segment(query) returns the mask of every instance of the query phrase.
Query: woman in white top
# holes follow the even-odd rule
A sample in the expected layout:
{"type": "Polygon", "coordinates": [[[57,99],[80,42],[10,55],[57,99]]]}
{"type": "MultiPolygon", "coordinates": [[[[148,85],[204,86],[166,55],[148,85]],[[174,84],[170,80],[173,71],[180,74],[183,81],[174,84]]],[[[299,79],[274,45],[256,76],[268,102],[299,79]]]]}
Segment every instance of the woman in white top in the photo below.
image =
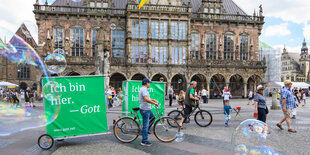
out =
{"type": "Polygon", "coordinates": [[[225,88],[225,90],[223,94],[222,93],[222,98],[223,96],[225,104],[226,106],[229,102],[229,100],[232,96],[230,93],[228,88],[225,88]]]}
{"type": "Polygon", "coordinates": [[[306,104],[306,93],[304,91],[302,97],[303,95],[303,105],[301,106],[305,106],[306,104]]]}
{"type": "Polygon", "coordinates": [[[207,91],[204,87],[202,90],[202,95],[204,105],[206,102],[207,104],[207,91]]]}

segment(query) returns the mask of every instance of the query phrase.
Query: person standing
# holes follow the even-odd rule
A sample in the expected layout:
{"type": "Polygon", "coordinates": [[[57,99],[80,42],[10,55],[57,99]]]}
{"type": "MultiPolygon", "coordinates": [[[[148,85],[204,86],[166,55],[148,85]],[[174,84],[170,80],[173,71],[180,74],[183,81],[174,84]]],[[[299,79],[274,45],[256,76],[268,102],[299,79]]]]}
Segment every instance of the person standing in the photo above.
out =
{"type": "Polygon", "coordinates": [[[303,106],[302,104],[303,108],[306,104],[306,92],[303,92],[303,96],[302,94],[303,98],[303,106]]]}
{"type": "Polygon", "coordinates": [[[169,96],[169,106],[172,106],[173,97],[174,91],[173,92],[173,87],[172,85],[168,92],[169,96]]]}
{"type": "Polygon", "coordinates": [[[290,91],[292,84],[292,82],[288,80],[287,80],[284,82],[285,86],[281,92],[281,96],[280,101],[281,107],[283,111],[284,116],[281,121],[277,124],[275,125],[282,130],[283,130],[282,124],[285,120],[286,121],[288,128],[288,132],[296,133],[297,132],[296,130],[292,128],[290,120],[293,107],[294,108],[296,108],[296,105],[293,93],[290,91]]]}
{"type": "Polygon", "coordinates": [[[12,98],[13,94],[11,90],[10,89],[7,93],[6,98],[7,98],[7,102],[10,103],[11,106],[13,103],[13,96],[12,98]]]}
{"type": "Polygon", "coordinates": [[[252,91],[250,91],[248,97],[249,98],[247,106],[248,105],[251,103],[254,105],[253,101],[254,97],[253,98],[254,95],[252,91]]]}
{"type": "Polygon", "coordinates": [[[186,119],[187,119],[189,115],[192,111],[192,107],[195,107],[196,105],[195,101],[199,101],[201,99],[197,97],[195,97],[195,91],[197,84],[197,82],[196,81],[192,81],[190,85],[186,91],[184,105],[185,103],[184,113],[183,118],[182,116],[179,126],[180,124],[181,129],[183,129],[183,124],[185,120],[186,119]]]}
{"type": "Polygon", "coordinates": [[[143,128],[142,126],[142,140],[141,145],[144,146],[149,146],[153,145],[148,141],[148,135],[150,119],[154,119],[155,118],[154,115],[151,110],[151,104],[153,104],[157,106],[159,105],[157,101],[153,99],[151,99],[149,93],[148,89],[150,86],[151,81],[150,81],[146,78],[144,78],[142,82],[142,86],[139,93],[140,110],[140,114],[142,115],[143,128]]]}
{"type": "Polygon", "coordinates": [[[16,106],[14,107],[18,107],[19,106],[19,102],[20,102],[18,98],[19,96],[18,91],[15,89],[12,96],[14,105],[16,106]]]}
{"type": "Polygon", "coordinates": [[[108,86],[107,92],[107,96],[108,106],[109,108],[112,107],[112,100],[111,102],[112,98],[112,93],[111,86],[108,86]]]}
{"type": "Polygon", "coordinates": [[[259,120],[266,123],[266,114],[268,114],[268,108],[266,104],[266,99],[263,94],[264,88],[262,85],[259,85],[257,88],[257,92],[255,96],[254,97],[255,110],[255,114],[259,115],[258,116],[257,120],[259,120]]]}
{"type": "Polygon", "coordinates": [[[178,97],[178,103],[179,105],[181,110],[184,109],[184,106],[185,94],[183,90],[181,90],[178,97]]]}
{"type": "MultiPolygon", "coordinates": [[[[294,96],[294,97],[296,104],[298,104],[299,106],[300,102],[300,98],[297,96],[299,96],[298,93],[299,93],[298,90],[295,89],[294,96]]],[[[290,119],[296,119],[297,111],[297,107],[292,109],[292,113],[293,117],[290,119]]]]}
{"type": "Polygon", "coordinates": [[[34,102],[34,91],[32,90],[28,87],[30,91],[29,92],[29,99],[30,105],[31,107],[35,107],[34,102]]]}
{"type": "Polygon", "coordinates": [[[30,89],[28,86],[25,91],[25,107],[28,107],[29,106],[30,98],[30,89]]]}
{"type": "Polygon", "coordinates": [[[203,103],[206,104],[207,102],[207,91],[203,86],[202,93],[203,103]]]}

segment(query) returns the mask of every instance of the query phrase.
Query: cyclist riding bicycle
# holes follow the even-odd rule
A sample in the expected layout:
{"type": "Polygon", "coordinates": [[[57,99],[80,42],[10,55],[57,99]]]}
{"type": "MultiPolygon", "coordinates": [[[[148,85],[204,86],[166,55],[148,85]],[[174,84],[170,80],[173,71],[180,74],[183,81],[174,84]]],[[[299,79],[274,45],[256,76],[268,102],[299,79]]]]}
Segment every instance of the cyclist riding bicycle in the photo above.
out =
{"type": "Polygon", "coordinates": [[[195,97],[195,89],[197,85],[197,82],[196,81],[192,81],[186,92],[185,97],[184,103],[185,105],[184,111],[184,115],[181,119],[180,126],[182,130],[183,126],[183,123],[186,117],[187,118],[189,116],[193,109],[191,108],[193,107],[197,106],[196,105],[195,101],[199,101],[200,99],[197,97],[195,97]]]}
{"type": "Polygon", "coordinates": [[[158,102],[155,100],[150,98],[149,92],[148,89],[150,86],[151,81],[148,80],[150,79],[144,78],[142,82],[142,86],[139,93],[140,111],[140,112],[142,116],[143,125],[142,132],[142,140],[141,145],[145,146],[149,146],[153,145],[148,141],[148,135],[150,119],[154,118],[154,115],[151,110],[151,104],[156,104],[154,105],[158,106],[158,102]]]}

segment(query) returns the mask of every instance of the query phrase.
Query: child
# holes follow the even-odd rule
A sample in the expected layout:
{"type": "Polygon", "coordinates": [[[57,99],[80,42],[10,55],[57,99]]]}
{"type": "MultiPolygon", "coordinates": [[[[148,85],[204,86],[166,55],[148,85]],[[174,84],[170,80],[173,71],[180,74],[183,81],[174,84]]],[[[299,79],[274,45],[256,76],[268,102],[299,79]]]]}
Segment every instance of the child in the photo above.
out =
{"type": "Polygon", "coordinates": [[[230,93],[228,88],[225,88],[225,91],[222,96],[224,99],[224,104],[225,102],[224,109],[225,120],[226,118],[225,123],[226,128],[228,125],[228,123],[230,119],[231,118],[230,113],[232,110],[231,106],[229,104],[229,99],[232,97],[230,93]]]}

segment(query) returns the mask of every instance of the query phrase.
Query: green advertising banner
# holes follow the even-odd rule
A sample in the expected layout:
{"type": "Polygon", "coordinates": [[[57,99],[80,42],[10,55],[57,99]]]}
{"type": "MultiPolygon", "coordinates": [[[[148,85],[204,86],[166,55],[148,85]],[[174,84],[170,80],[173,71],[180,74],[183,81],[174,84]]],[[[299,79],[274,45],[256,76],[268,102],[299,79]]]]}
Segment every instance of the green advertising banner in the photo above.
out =
{"type": "Polygon", "coordinates": [[[89,76],[85,77],[81,76],[82,77],[57,77],[48,79],[44,78],[42,82],[43,82],[43,89],[44,95],[45,111],[46,115],[53,113],[59,112],[55,120],[46,126],[47,133],[51,135],[53,138],[62,137],[82,135],[106,132],[108,131],[107,122],[105,99],[104,78],[103,76],[89,76]],[[48,110],[46,107],[52,107],[52,111],[50,108],[48,110]]]}
{"type": "MultiPolygon", "coordinates": [[[[127,112],[133,112],[132,108],[136,107],[140,107],[139,98],[139,92],[142,86],[142,81],[123,81],[123,93],[125,98],[123,101],[122,107],[123,115],[135,116],[132,113],[132,115],[127,112]]],[[[160,115],[163,116],[165,113],[165,107],[164,103],[165,99],[165,83],[161,82],[151,82],[149,90],[150,98],[156,100],[160,103],[159,104],[158,110],[160,115]]],[[[151,108],[151,109],[154,115],[158,114],[157,113],[155,107],[152,103],[151,108]]],[[[142,117],[138,111],[139,116],[140,120],[142,117]]]]}

